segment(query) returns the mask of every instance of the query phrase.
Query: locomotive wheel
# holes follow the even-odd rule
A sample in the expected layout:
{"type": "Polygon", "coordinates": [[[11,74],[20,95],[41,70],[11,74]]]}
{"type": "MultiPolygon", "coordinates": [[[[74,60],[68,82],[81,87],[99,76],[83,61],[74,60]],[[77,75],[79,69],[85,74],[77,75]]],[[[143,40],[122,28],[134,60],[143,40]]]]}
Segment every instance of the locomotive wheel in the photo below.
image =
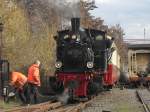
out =
{"type": "Polygon", "coordinates": [[[52,90],[54,92],[57,94],[59,94],[63,93],[64,89],[64,86],[62,82],[58,82],[56,79],[56,77],[50,77],[49,79],[49,83],[52,90]]]}
{"type": "Polygon", "coordinates": [[[102,92],[104,90],[103,83],[103,77],[102,76],[98,76],[94,78],[94,80],[93,78],[94,84],[95,82],[98,87],[98,92],[102,92]]]}
{"type": "Polygon", "coordinates": [[[93,95],[98,93],[98,88],[99,88],[97,83],[93,82],[91,82],[89,83],[87,89],[88,87],[88,91],[87,92],[89,96],[93,95]]]}
{"type": "Polygon", "coordinates": [[[74,91],[73,89],[69,89],[69,96],[68,103],[75,103],[76,102],[74,98],[74,93],[73,95],[74,91]]]}
{"type": "Polygon", "coordinates": [[[150,81],[147,82],[147,87],[150,88],[150,81]]]}
{"type": "Polygon", "coordinates": [[[112,89],[113,87],[113,85],[111,85],[110,84],[109,89],[112,89]]]}

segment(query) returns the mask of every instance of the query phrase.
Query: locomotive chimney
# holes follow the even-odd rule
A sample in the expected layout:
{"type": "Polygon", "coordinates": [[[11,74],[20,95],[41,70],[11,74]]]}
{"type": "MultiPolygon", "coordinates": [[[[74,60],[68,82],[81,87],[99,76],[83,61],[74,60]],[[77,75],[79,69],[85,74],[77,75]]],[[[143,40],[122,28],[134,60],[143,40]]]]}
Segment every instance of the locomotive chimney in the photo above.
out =
{"type": "Polygon", "coordinates": [[[80,25],[80,18],[73,18],[71,19],[72,31],[76,33],[77,32],[79,31],[80,25]]]}

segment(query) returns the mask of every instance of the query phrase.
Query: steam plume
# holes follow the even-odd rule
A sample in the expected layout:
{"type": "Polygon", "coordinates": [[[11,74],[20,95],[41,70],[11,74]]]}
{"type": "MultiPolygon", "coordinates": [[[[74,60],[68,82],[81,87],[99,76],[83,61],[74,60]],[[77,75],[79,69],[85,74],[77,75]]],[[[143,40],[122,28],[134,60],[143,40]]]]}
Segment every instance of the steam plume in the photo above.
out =
{"type": "Polygon", "coordinates": [[[45,25],[52,26],[50,25],[55,24],[57,25],[59,29],[64,29],[64,28],[69,26],[70,20],[73,17],[80,17],[80,0],[17,0],[19,4],[23,4],[27,13],[27,15],[29,19],[31,30],[33,35],[37,35],[38,38],[39,34],[38,32],[44,32],[43,30],[45,27],[45,25]]]}
{"type": "Polygon", "coordinates": [[[52,6],[56,9],[58,13],[61,13],[64,17],[65,18],[80,17],[80,0],[48,0],[51,5],[54,5],[52,6]]]}

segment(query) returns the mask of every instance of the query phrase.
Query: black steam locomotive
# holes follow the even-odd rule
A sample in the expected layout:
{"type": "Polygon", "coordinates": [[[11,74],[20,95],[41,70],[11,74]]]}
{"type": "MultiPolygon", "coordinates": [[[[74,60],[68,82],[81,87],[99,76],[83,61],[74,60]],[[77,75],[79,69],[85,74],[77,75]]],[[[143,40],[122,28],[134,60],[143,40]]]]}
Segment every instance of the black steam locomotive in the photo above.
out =
{"type": "Polygon", "coordinates": [[[93,94],[97,91],[99,86],[103,85],[102,82],[102,78],[107,71],[108,62],[110,58],[112,53],[111,50],[111,46],[113,42],[113,39],[108,39],[105,31],[90,29],[81,28],[80,25],[80,18],[72,18],[71,21],[72,30],[67,30],[59,31],[57,36],[55,36],[55,38],[57,45],[57,49],[56,53],[57,59],[55,64],[56,70],[55,74],[56,76],[56,83],[55,87],[57,87],[57,90],[62,90],[62,92],[65,88],[69,88],[72,97],[86,97],[93,94]]]}

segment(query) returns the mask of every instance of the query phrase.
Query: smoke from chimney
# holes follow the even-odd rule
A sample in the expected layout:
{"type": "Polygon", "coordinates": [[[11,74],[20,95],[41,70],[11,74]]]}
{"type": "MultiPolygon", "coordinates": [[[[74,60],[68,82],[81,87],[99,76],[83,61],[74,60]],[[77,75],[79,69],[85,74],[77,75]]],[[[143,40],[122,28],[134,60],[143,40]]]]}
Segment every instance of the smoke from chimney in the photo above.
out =
{"type": "Polygon", "coordinates": [[[52,5],[54,9],[58,11],[59,14],[60,12],[63,16],[63,17],[71,19],[73,17],[80,17],[80,0],[49,0],[47,1],[51,4],[49,5],[52,5]]]}
{"type": "Polygon", "coordinates": [[[59,29],[63,29],[70,26],[70,19],[74,17],[76,17],[74,18],[80,17],[80,0],[18,0],[18,3],[23,5],[25,8],[27,15],[29,19],[31,30],[33,34],[38,36],[38,32],[42,32],[42,29],[44,29],[44,26],[42,25],[46,24],[50,26],[54,23],[55,25],[56,23],[58,27],[59,25],[59,29]]]}

